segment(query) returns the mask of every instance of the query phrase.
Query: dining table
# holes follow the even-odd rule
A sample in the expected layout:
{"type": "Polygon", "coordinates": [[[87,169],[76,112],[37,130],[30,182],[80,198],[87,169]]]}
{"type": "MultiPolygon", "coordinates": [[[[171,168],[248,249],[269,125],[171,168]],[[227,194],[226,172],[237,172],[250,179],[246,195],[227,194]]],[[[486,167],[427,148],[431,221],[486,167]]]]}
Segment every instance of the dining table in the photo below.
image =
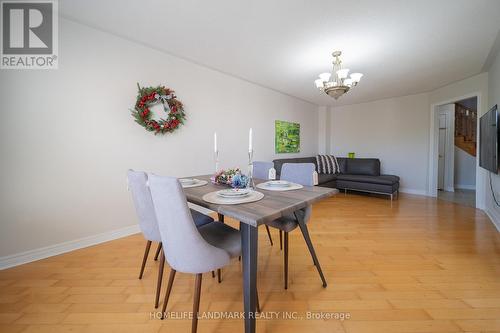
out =
{"type": "MultiPolygon", "coordinates": [[[[226,188],[227,186],[213,184],[210,179],[211,175],[190,176],[195,179],[208,181],[206,185],[202,186],[185,188],[184,192],[188,201],[218,213],[220,217],[226,216],[238,220],[241,235],[242,255],[244,315],[244,332],[249,333],[254,333],[256,329],[257,288],[258,226],[286,215],[292,215],[296,211],[338,193],[336,189],[314,186],[304,186],[300,189],[288,191],[271,191],[260,189],[255,189],[265,195],[262,199],[254,202],[231,205],[209,203],[203,199],[203,195],[226,188]]],[[[301,214],[295,214],[301,230],[321,277],[325,281],[318,261],[304,220],[300,218],[301,214]]],[[[253,179],[254,183],[258,184],[267,180],[253,179]]]]}

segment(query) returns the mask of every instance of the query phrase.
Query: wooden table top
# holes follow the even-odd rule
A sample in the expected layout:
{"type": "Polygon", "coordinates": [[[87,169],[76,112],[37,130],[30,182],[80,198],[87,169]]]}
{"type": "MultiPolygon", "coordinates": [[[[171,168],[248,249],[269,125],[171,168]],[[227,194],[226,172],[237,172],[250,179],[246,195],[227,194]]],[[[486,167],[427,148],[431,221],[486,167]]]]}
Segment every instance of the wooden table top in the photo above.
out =
{"type": "MultiPolygon", "coordinates": [[[[274,220],[280,217],[291,213],[308,205],[338,193],[336,189],[314,186],[313,187],[305,186],[301,189],[286,191],[269,191],[261,189],[255,189],[265,195],[263,199],[255,202],[233,205],[222,205],[205,202],[202,198],[205,194],[227,188],[226,186],[212,184],[210,180],[210,175],[188,177],[208,181],[208,184],[204,186],[185,188],[184,191],[188,201],[195,204],[209,209],[242,222],[253,226],[257,226],[265,222],[274,220]]],[[[266,180],[254,179],[256,185],[266,180]]]]}

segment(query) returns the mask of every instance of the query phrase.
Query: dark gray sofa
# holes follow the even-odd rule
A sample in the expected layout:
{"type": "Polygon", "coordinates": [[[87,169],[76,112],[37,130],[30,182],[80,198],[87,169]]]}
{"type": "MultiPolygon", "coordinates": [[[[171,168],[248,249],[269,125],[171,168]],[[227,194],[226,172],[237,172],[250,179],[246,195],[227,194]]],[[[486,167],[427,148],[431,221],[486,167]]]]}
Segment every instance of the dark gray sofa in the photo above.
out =
{"type": "MultiPolygon", "coordinates": [[[[346,191],[351,190],[390,195],[392,201],[394,195],[398,193],[399,189],[399,177],[394,175],[384,175],[380,174],[380,160],[373,158],[347,158],[339,157],[337,160],[339,164],[340,173],[332,174],[318,174],[318,186],[342,189],[346,191]]],[[[314,163],[317,171],[317,164],[316,157],[307,157],[303,158],[299,158],[277,159],[273,161],[278,179],[281,172],[281,168],[284,163],[314,163]]]]}

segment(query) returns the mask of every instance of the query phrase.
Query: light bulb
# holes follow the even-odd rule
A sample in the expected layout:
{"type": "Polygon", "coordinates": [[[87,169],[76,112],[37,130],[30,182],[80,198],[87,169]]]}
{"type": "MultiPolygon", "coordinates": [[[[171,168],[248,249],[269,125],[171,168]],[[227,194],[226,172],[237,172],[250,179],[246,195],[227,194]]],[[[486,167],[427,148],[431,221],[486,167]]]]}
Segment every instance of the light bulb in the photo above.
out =
{"type": "Polygon", "coordinates": [[[349,69],[341,69],[336,72],[338,77],[340,78],[338,79],[343,79],[347,78],[349,71],[349,69]]]}
{"type": "Polygon", "coordinates": [[[350,76],[350,77],[354,83],[358,83],[363,75],[362,73],[352,73],[350,76]]]}
{"type": "Polygon", "coordinates": [[[323,88],[323,80],[321,79],[316,79],[314,82],[317,88],[323,88]]]}
{"type": "Polygon", "coordinates": [[[331,73],[323,73],[318,76],[324,81],[324,82],[329,81],[330,77],[331,77],[331,73]]]}

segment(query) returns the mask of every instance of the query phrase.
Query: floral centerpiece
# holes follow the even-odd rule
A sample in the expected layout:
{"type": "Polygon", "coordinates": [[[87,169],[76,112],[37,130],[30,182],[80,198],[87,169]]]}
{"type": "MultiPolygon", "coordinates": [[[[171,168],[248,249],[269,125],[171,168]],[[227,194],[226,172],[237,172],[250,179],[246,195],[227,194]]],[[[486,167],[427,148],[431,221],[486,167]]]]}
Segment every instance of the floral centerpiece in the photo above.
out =
{"type": "Polygon", "coordinates": [[[212,183],[222,185],[226,185],[230,186],[234,188],[246,188],[248,181],[248,177],[242,174],[240,168],[231,168],[233,169],[221,170],[211,177],[212,183]]]}

